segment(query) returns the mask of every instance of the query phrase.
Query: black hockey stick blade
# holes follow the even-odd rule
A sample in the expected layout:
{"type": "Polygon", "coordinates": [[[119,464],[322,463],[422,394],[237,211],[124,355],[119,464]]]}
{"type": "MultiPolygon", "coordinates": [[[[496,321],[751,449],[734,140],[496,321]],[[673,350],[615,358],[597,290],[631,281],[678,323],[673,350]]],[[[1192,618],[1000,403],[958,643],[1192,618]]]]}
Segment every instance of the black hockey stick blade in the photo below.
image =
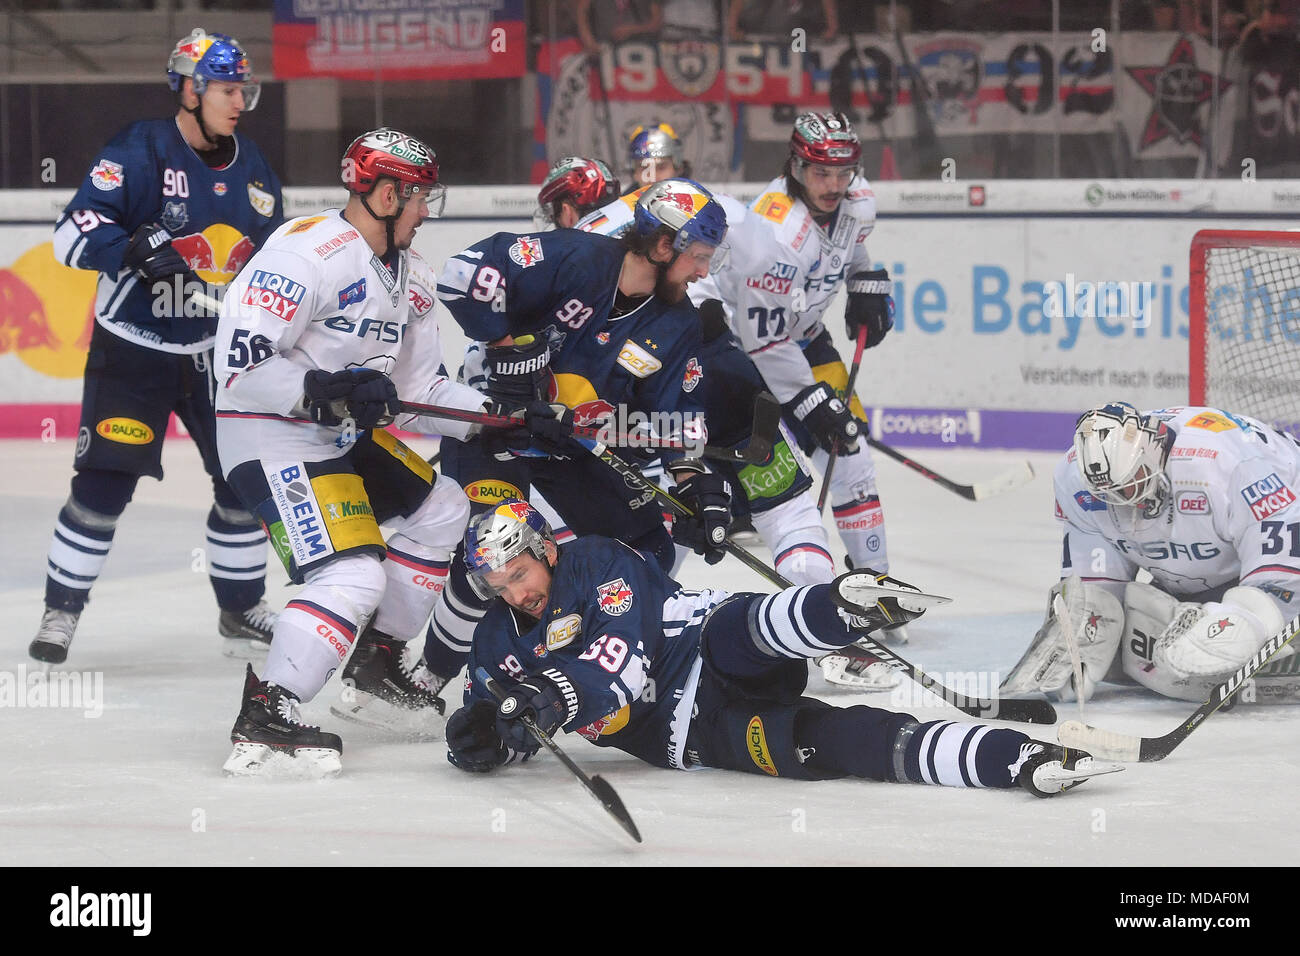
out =
{"type": "MultiPolygon", "coordinates": [[[[622,829],[638,843],[643,842],[639,831],[622,801],[609,783],[599,776],[588,777],[558,745],[528,717],[521,717],[522,722],[536,740],[554,754],[578,780],[589,794],[612,816],[622,829]]],[[[475,673],[479,681],[500,701],[508,694],[490,675],[486,669],[480,666],[475,673]]]]}
{"type": "Polygon", "coordinates": [[[770,461],[779,433],[779,426],[782,410],[780,403],[768,392],[761,392],[755,397],[754,410],[749,441],[743,449],[718,448],[714,446],[706,446],[702,457],[746,464],[764,464],[770,461]]]}
{"type": "Polygon", "coordinates": [[[1101,759],[1135,762],[1152,762],[1164,759],[1207,719],[1226,704],[1240,689],[1251,678],[1300,634],[1300,616],[1296,616],[1261,646],[1251,658],[1213,690],[1209,698],[1192,712],[1178,727],[1163,736],[1152,738],[1123,734],[1075,721],[1064,722],[1058,730],[1058,738],[1063,745],[1078,747],[1101,759]]]}

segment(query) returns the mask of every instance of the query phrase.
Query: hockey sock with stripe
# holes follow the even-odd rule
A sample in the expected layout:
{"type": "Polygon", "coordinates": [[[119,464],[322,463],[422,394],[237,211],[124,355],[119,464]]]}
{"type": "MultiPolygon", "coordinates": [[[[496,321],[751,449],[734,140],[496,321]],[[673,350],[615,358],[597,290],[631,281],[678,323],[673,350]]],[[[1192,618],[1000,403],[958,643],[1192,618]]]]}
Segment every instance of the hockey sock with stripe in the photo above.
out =
{"type": "Polygon", "coordinates": [[[265,593],[267,537],[260,524],[247,512],[214,504],[207,517],[206,534],[206,553],[208,574],[218,605],[224,610],[241,612],[255,606],[265,593]]]}

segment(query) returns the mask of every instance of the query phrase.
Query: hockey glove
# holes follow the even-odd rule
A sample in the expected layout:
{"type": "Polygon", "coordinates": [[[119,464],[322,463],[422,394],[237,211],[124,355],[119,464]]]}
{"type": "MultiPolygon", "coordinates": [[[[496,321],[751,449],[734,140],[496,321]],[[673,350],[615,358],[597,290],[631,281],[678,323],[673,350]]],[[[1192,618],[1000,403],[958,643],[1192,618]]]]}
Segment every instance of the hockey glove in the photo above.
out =
{"type": "Polygon", "coordinates": [[[696,553],[704,556],[707,563],[711,565],[720,562],[726,553],[722,548],[731,524],[731,489],[729,483],[719,475],[707,471],[700,459],[682,459],[670,463],[668,467],[671,473],[690,472],[674,489],[673,493],[692,511],[693,515],[676,517],[673,527],[673,537],[676,543],[689,547],[696,553]]]}
{"type": "Polygon", "coordinates": [[[846,285],[848,297],[845,313],[846,330],[850,341],[855,341],[860,327],[865,325],[868,331],[864,346],[869,349],[878,345],[893,326],[894,304],[892,298],[892,283],[886,269],[857,272],[849,278],[846,285]]]}
{"type": "Polygon", "coordinates": [[[129,240],[123,259],[123,267],[132,270],[148,283],[190,271],[188,264],[172,246],[172,235],[158,223],[149,223],[139,227],[129,240]]]}
{"type": "Polygon", "coordinates": [[[359,430],[389,424],[400,409],[396,387],[388,376],[378,370],[361,367],[336,372],[314,369],[307,372],[304,378],[304,402],[311,419],[322,426],[339,426],[349,416],[359,430]]]}
{"type": "Polygon", "coordinates": [[[800,391],[786,407],[795,418],[802,423],[820,446],[829,452],[843,454],[855,454],[858,448],[859,425],[849,410],[827,383],[819,382],[800,391]]]}
{"type": "Polygon", "coordinates": [[[548,342],[544,337],[520,336],[513,345],[493,346],[486,348],[487,393],[493,399],[513,409],[536,400],[549,401],[552,381],[549,365],[551,356],[548,342]]]}
{"type": "Polygon", "coordinates": [[[452,765],[469,772],[483,773],[488,772],[505,763],[509,755],[508,749],[496,731],[495,718],[496,707],[488,700],[478,700],[471,704],[456,711],[448,720],[445,731],[448,750],[448,760],[452,765]]]}
{"type": "Polygon", "coordinates": [[[549,735],[578,713],[578,695],[571,681],[560,672],[552,668],[541,675],[533,676],[518,684],[499,702],[496,713],[496,732],[510,749],[530,755],[536,752],[540,745],[524,722],[524,718],[530,718],[539,731],[549,735]]]}

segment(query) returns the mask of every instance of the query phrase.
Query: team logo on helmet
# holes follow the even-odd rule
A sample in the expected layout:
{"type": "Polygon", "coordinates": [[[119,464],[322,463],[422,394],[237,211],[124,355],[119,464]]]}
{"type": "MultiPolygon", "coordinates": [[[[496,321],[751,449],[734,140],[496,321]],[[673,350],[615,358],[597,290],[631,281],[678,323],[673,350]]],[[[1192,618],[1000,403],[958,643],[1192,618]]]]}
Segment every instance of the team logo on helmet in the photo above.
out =
{"type": "Polygon", "coordinates": [[[496,511],[500,514],[509,514],[521,521],[527,521],[534,510],[525,502],[516,500],[507,502],[500,506],[496,511]]]}
{"type": "Polygon", "coordinates": [[[618,578],[598,586],[597,591],[598,604],[603,612],[612,616],[619,616],[627,612],[633,604],[633,592],[622,578],[618,578]]]}

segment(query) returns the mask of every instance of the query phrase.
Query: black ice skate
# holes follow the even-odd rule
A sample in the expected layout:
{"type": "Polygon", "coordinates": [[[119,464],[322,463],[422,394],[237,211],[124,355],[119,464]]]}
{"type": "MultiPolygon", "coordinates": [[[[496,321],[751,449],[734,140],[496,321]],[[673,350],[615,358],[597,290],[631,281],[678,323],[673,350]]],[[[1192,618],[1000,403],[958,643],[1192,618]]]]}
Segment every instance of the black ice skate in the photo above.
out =
{"type": "Polygon", "coordinates": [[[842,612],[851,629],[869,631],[898,627],[918,618],[929,608],[950,602],[951,598],[925,593],[908,584],[870,569],[859,569],[842,574],[832,582],[832,599],[842,612]]]}
{"type": "Polygon", "coordinates": [[[1035,796],[1044,798],[1058,795],[1084,782],[1092,777],[1124,770],[1121,764],[1098,761],[1085,751],[1045,742],[1031,740],[1022,746],[1019,759],[1011,768],[1013,781],[1018,779],[1021,786],[1035,796]]]}
{"type": "Polygon", "coordinates": [[[342,675],[343,689],[339,701],[331,706],[331,713],[343,719],[393,732],[403,736],[428,739],[440,737],[445,724],[443,717],[445,704],[439,693],[448,682],[447,678],[432,674],[421,659],[411,666],[404,659],[405,643],[371,626],[359,636],[342,675]]]}
{"type": "Polygon", "coordinates": [[[50,665],[63,663],[66,659],[81,612],[56,609],[47,606],[38,629],[38,633],[29,646],[29,654],[32,658],[45,664],[47,670],[50,665]]]}
{"type": "Polygon", "coordinates": [[[225,774],[245,776],[274,772],[273,768],[283,768],[292,772],[316,777],[334,775],[341,771],[342,738],[304,722],[299,715],[297,695],[277,685],[259,680],[249,664],[247,668],[244,692],[240,713],[231,732],[233,751],[223,766],[225,774]]]}
{"type": "Polygon", "coordinates": [[[226,657],[244,659],[261,659],[265,657],[272,639],[272,634],[278,615],[263,601],[259,601],[255,606],[241,612],[221,609],[218,626],[219,634],[225,639],[223,652],[226,657]]]}

